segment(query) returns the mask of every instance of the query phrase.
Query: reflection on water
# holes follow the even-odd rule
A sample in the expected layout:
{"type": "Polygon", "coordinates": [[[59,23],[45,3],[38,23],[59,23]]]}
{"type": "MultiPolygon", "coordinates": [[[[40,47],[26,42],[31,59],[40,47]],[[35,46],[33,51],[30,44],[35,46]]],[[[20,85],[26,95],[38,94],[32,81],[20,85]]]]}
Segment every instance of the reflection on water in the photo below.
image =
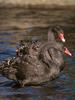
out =
{"type": "Polygon", "coordinates": [[[6,10],[8,9],[4,10],[0,9],[2,11],[0,17],[1,24],[2,22],[0,29],[0,61],[2,61],[6,59],[15,55],[15,50],[18,45],[18,42],[22,39],[26,39],[24,40],[30,39],[35,36],[36,37],[39,39],[47,39],[47,36],[48,26],[52,26],[54,24],[60,24],[65,31],[66,43],[67,44],[69,49],[71,50],[73,55],[72,58],[66,57],[65,56],[65,61],[67,61],[67,63],[64,70],[60,75],[59,78],[51,82],[49,82],[45,84],[42,86],[32,87],[31,85],[30,87],[18,88],[16,89],[11,87],[13,83],[13,81],[11,80],[9,80],[2,76],[0,76],[0,100],[75,100],[75,65],[74,67],[75,63],[75,25],[75,17],[74,10],[66,10],[58,9],[54,10],[50,9],[42,10],[44,9],[35,10],[37,9],[32,10],[31,9],[27,10],[23,9],[12,10],[12,8],[10,13],[10,9],[6,10]]]}

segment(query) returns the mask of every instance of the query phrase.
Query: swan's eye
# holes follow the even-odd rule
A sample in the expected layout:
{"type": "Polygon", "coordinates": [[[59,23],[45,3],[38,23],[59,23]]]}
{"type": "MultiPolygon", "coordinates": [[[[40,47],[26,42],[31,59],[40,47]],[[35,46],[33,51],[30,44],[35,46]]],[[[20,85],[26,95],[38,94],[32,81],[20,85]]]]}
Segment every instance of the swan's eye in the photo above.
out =
{"type": "Polygon", "coordinates": [[[63,42],[65,42],[64,33],[59,33],[59,39],[63,42]]]}

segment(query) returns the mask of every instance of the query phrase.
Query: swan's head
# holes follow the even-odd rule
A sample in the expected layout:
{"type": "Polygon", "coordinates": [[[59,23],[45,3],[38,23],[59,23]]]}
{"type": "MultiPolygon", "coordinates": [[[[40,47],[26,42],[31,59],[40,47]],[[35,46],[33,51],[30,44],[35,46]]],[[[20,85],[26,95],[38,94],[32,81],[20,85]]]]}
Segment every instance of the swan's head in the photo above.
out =
{"type": "Polygon", "coordinates": [[[64,32],[61,28],[60,26],[56,26],[52,28],[52,30],[55,34],[56,33],[58,39],[59,37],[59,41],[60,40],[64,43],[66,41],[64,36],[64,32]]]}
{"type": "Polygon", "coordinates": [[[61,43],[57,42],[58,43],[53,44],[53,47],[59,51],[60,51],[69,56],[72,56],[72,54],[68,48],[61,43]]]}

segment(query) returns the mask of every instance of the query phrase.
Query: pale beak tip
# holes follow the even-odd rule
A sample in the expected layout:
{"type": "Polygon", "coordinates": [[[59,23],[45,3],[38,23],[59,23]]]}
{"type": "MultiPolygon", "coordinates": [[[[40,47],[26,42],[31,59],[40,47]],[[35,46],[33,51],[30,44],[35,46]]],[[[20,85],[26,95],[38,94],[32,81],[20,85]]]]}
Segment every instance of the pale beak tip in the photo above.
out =
{"type": "Polygon", "coordinates": [[[65,42],[65,39],[62,39],[63,42],[65,42]]]}
{"type": "Polygon", "coordinates": [[[72,54],[70,52],[70,56],[72,56],[72,54]]]}

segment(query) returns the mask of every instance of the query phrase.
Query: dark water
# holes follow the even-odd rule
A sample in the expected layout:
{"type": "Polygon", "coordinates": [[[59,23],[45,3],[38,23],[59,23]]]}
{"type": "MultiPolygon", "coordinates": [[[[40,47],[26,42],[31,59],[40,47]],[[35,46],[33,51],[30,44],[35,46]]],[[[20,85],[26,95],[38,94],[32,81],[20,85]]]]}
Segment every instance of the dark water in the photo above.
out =
{"type": "Polygon", "coordinates": [[[8,58],[15,56],[15,51],[18,44],[21,39],[30,39],[33,37],[37,37],[42,39],[46,39],[47,37],[48,26],[51,26],[55,24],[61,25],[65,32],[66,44],[72,53],[73,55],[72,57],[68,57],[68,56],[64,58],[66,62],[65,68],[63,72],[61,72],[60,76],[56,80],[47,83],[42,86],[38,86],[34,87],[32,86],[21,88],[13,88],[11,87],[13,82],[12,80],[9,80],[2,76],[0,76],[0,100],[75,100],[75,15],[74,11],[75,9],[20,9],[16,8],[14,9],[0,9],[0,24],[1,22],[0,29],[0,61],[2,61],[8,58]]]}

